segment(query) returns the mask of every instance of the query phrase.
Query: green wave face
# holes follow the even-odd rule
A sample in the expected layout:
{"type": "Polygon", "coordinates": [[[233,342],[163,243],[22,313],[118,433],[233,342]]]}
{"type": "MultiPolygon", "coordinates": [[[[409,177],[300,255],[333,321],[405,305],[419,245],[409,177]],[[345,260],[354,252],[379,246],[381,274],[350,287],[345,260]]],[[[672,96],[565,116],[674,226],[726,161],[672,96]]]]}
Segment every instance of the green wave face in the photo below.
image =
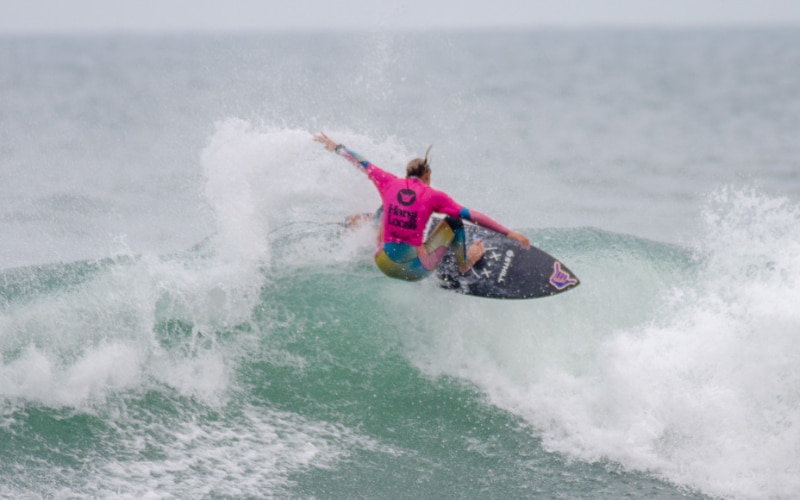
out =
{"type": "Polygon", "coordinates": [[[68,493],[72,495],[147,494],[238,496],[477,498],[561,494],[612,498],[643,488],[671,488],[653,477],[602,463],[573,461],[568,454],[554,453],[538,421],[495,398],[495,380],[463,372],[480,357],[487,375],[507,377],[508,390],[544,375],[545,367],[559,367],[576,378],[590,371],[597,358],[591,352],[616,331],[649,321],[659,308],[659,296],[688,279],[695,262],[680,248],[590,229],[528,231],[535,243],[565,257],[581,275],[585,283],[571,294],[527,304],[481,300],[449,293],[430,283],[405,283],[386,279],[372,266],[368,247],[356,245],[355,256],[344,262],[301,262],[296,253],[321,239],[328,245],[350,245],[355,236],[333,226],[307,228],[273,239],[272,261],[253,271],[226,263],[207,248],[161,258],[123,258],[16,269],[2,273],[2,440],[4,495],[68,493]],[[558,347],[568,340],[586,344],[566,351],[558,347]],[[38,480],[47,471],[49,483],[38,480]]]}

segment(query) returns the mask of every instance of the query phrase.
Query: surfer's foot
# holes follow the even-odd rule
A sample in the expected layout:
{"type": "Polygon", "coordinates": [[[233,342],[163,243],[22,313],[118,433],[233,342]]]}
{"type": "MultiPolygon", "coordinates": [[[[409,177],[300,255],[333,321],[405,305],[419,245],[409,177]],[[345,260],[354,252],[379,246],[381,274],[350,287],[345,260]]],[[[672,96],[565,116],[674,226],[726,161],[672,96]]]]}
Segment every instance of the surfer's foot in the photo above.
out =
{"type": "Polygon", "coordinates": [[[467,261],[463,266],[459,266],[459,272],[463,274],[467,273],[483,256],[485,252],[485,249],[482,241],[478,240],[471,245],[467,252],[467,261]]]}

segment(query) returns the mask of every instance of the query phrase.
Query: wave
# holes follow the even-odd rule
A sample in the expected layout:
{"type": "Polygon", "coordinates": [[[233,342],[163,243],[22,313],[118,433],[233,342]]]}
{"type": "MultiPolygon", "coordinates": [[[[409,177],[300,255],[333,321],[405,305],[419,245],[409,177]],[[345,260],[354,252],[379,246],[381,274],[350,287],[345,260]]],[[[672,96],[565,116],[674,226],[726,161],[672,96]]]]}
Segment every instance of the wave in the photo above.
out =
{"type": "Polygon", "coordinates": [[[445,319],[457,326],[433,328],[415,338],[413,358],[420,368],[434,375],[450,375],[471,381],[488,394],[492,403],[522,416],[541,433],[546,448],[588,461],[609,460],[633,470],[648,471],[669,481],[728,498],[791,498],[800,491],[797,442],[800,379],[796,367],[800,358],[797,340],[800,323],[798,279],[800,275],[800,210],[786,200],[766,197],[753,192],[727,188],[711,195],[704,217],[705,235],[685,250],[635,240],[622,243],[617,236],[594,242],[579,255],[561,251],[583,282],[581,288],[549,304],[537,303],[525,309],[493,305],[495,312],[462,310],[463,317],[445,319]]]}
{"type": "MultiPolygon", "coordinates": [[[[212,250],[213,239],[186,253],[157,258],[126,256],[110,259],[33,267],[6,271],[1,278],[2,355],[0,392],[3,426],[12,432],[27,448],[37,434],[60,443],[47,465],[79,455],[88,483],[60,473],[53,478],[62,490],[81,495],[103,495],[122,490],[131,495],[157,490],[190,495],[202,494],[282,496],[296,490],[296,475],[303,471],[341,467],[353,454],[382,457],[415,456],[420,452],[374,438],[374,426],[394,428],[409,425],[395,405],[413,409],[421,398],[436,398],[425,380],[438,378],[420,359],[433,341],[463,324],[474,334],[515,318],[511,305],[455,295],[429,283],[409,284],[386,280],[373,266],[370,255],[372,234],[345,231],[338,226],[296,223],[272,232],[271,260],[259,269],[254,299],[248,281],[219,281],[227,276],[212,250]],[[62,441],[69,425],[92,437],[88,447],[62,441]],[[39,424],[42,417],[62,424],[39,424]],[[425,376],[412,375],[414,365],[425,376]],[[103,452],[91,443],[104,442],[103,452]],[[242,466],[252,472],[242,476],[242,466]]],[[[607,262],[616,262],[634,246],[644,267],[647,253],[681,254],[679,249],[591,229],[526,231],[543,246],[567,255],[582,268],[585,252],[603,241],[607,262]]],[[[38,490],[35,467],[16,478],[9,496],[38,490]]],[[[460,420],[461,406],[438,404],[445,420],[460,420]]],[[[5,457],[10,465],[21,459],[13,452],[5,457]]],[[[485,348],[475,337],[469,349],[485,348]]],[[[554,314],[542,306],[537,314],[554,314]]]]}
{"type": "MultiPolygon", "coordinates": [[[[394,427],[393,414],[424,388],[408,370],[428,380],[457,380],[485,395],[487,405],[518,417],[546,449],[588,463],[607,461],[709,494],[733,498],[790,497],[800,492],[797,423],[800,404],[798,282],[800,275],[800,210],[789,201],[731,188],[713,193],[704,212],[703,237],[680,246],[589,228],[523,230],[535,245],[562,259],[581,279],[583,285],[563,295],[519,303],[465,297],[439,289],[433,281],[411,284],[385,279],[370,262],[374,236],[368,228],[348,232],[336,223],[346,214],[374,209],[371,187],[319,148],[309,148],[310,134],[302,131],[257,128],[243,121],[221,122],[203,155],[207,196],[218,231],[189,251],[164,256],[125,255],[94,261],[59,263],[2,271],[0,284],[0,427],[11,428],[34,409],[57,414],[93,415],[108,423],[121,417],[131,429],[139,429],[152,411],[163,411],[164,438],[176,451],[160,448],[147,460],[122,456],[141,446],[129,429],[117,436],[119,453],[96,457],[96,485],[79,491],[102,494],[161,470],[161,487],[185,493],[279,495],[294,473],[309,467],[331,468],[359,449],[394,457],[405,452],[373,440],[362,427],[394,427]],[[196,467],[232,472],[250,460],[260,446],[290,451],[278,464],[262,462],[267,482],[250,485],[222,479],[218,490],[204,491],[199,484],[179,491],[166,471],[196,467]],[[198,451],[186,436],[199,436],[204,444],[196,462],[190,456],[198,451]],[[115,469],[127,459],[138,467],[132,476],[115,469]],[[233,435],[245,444],[238,451],[222,444],[233,435]],[[388,397],[385,410],[375,410],[378,394],[388,397]],[[220,446],[234,458],[222,461],[220,446]],[[204,415],[200,423],[187,415],[204,415]]],[[[341,133],[359,151],[400,158],[408,155],[392,140],[378,145],[361,135],[341,133]]]]}

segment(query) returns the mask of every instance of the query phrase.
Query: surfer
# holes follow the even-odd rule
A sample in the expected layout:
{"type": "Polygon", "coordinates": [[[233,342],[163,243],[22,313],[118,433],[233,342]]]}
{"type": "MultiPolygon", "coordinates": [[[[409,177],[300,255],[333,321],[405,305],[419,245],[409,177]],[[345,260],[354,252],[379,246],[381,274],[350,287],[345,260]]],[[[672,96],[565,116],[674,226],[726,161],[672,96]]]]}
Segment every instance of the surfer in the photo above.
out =
{"type": "Polygon", "coordinates": [[[431,170],[428,160],[429,147],[424,159],[416,158],[408,163],[404,179],[383,170],[341,144],[336,143],[323,133],[319,133],[313,139],[323,144],[326,149],[342,156],[364,171],[379,191],[383,204],[377,215],[381,220],[378,249],[375,256],[376,264],[387,276],[410,281],[417,281],[430,275],[439,263],[448,248],[453,248],[459,271],[463,274],[469,271],[484,255],[484,247],[482,241],[476,241],[467,249],[463,219],[507,236],[527,248],[531,245],[527,237],[509,229],[483,214],[466,208],[457,203],[448,194],[430,187],[431,170]],[[446,215],[423,243],[423,236],[427,222],[434,211],[446,215]]]}

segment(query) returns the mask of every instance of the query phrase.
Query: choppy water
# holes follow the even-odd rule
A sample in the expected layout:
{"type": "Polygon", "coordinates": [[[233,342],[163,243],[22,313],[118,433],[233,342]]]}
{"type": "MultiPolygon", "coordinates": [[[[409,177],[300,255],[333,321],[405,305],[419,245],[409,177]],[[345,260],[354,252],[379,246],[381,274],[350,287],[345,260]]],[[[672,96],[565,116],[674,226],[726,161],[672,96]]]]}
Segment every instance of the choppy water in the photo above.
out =
{"type": "Polygon", "coordinates": [[[13,38],[0,39],[0,407],[0,496],[10,498],[120,497],[463,498],[793,498],[800,494],[800,284],[800,86],[800,31],[588,31],[183,37],[13,38]],[[348,214],[376,208],[379,199],[361,173],[310,140],[319,129],[395,172],[433,142],[434,183],[462,202],[524,232],[538,246],[562,259],[581,278],[582,286],[558,297],[518,303],[450,295],[429,283],[410,284],[384,279],[371,262],[372,236],[367,228],[349,233],[335,224],[348,214]]]}

